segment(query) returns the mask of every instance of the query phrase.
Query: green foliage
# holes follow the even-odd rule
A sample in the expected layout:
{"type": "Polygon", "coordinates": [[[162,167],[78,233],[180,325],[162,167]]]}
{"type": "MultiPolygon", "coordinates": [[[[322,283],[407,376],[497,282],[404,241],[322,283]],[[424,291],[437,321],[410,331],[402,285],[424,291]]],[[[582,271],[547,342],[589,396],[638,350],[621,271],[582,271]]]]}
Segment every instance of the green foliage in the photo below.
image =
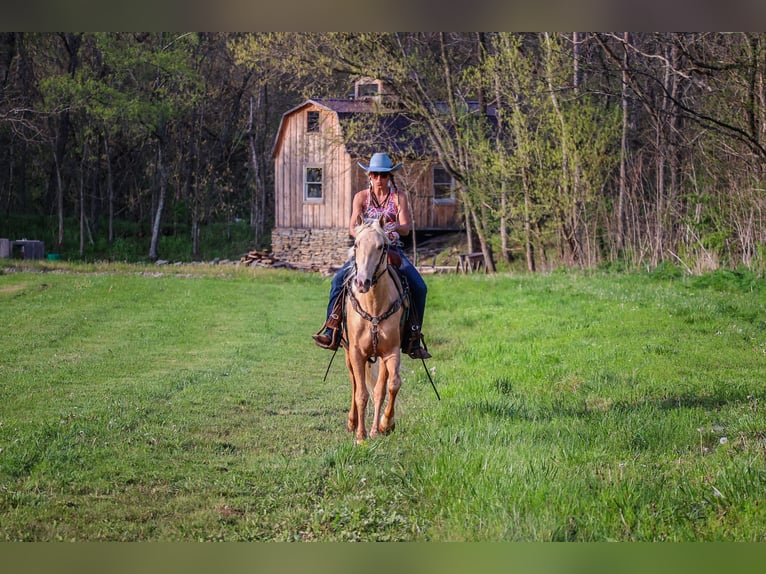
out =
{"type": "MultiPolygon", "coordinates": [[[[196,258],[192,252],[191,230],[188,224],[184,221],[175,225],[165,225],[159,244],[160,257],[165,260],[187,262],[196,260],[209,261],[215,259],[238,259],[250,249],[268,247],[267,243],[254,244],[252,227],[245,221],[226,223],[209,223],[200,226],[199,252],[196,258]]],[[[87,242],[82,258],[79,253],[79,221],[68,218],[65,222],[65,239],[63,248],[59,254],[64,260],[143,262],[147,260],[149,241],[147,226],[126,221],[117,221],[114,225],[115,240],[109,245],[106,235],[106,221],[99,221],[98,229],[93,232],[94,243],[87,242]]],[[[51,217],[20,217],[0,218],[0,237],[36,239],[44,242],[47,252],[55,251],[57,228],[55,219],[51,217]]]]}
{"type": "Polygon", "coordinates": [[[695,287],[704,288],[710,288],[722,291],[734,291],[740,293],[762,292],[766,285],[761,274],[750,269],[742,267],[735,269],[720,269],[708,274],[702,275],[693,278],[692,283],[695,287]]]}
{"type": "Polygon", "coordinates": [[[662,280],[671,279],[678,279],[684,275],[684,271],[678,265],[666,260],[659,263],[651,273],[654,278],[662,280]]]}
{"type": "Polygon", "coordinates": [[[497,541],[763,541],[765,473],[763,466],[766,331],[763,280],[743,272],[657,282],[650,274],[557,273],[548,275],[430,276],[425,335],[434,357],[427,364],[443,398],[437,402],[420,364],[404,358],[395,432],[357,447],[345,429],[350,387],[344,366],[336,360],[326,381],[322,380],[330,354],[314,346],[310,338],[323,316],[330,279],[311,274],[214,266],[168,268],[44,263],[29,265],[30,272],[0,271],[0,346],[4,354],[0,366],[0,539],[40,541],[64,540],[497,541]]]}
{"type": "MultiPolygon", "coordinates": [[[[63,215],[74,218],[83,203],[90,218],[103,217],[110,189],[120,218],[148,222],[157,206],[158,189],[167,190],[166,211],[179,213],[171,224],[225,220],[250,213],[252,206],[267,206],[257,216],[259,237],[267,234],[274,191],[269,152],[281,115],[305,97],[345,97],[355,79],[368,76],[387,80],[402,110],[415,120],[456,182],[458,198],[483,244],[492,244],[504,223],[513,243],[539,257],[538,268],[566,265],[593,267],[620,256],[624,265],[653,266],[665,259],[680,261],[694,273],[742,265],[763,271],[763,145],[757,129],[765,120],[758,79],[764,76],[765,33],[459,33],[455,32],[165,33],[5,33],[0,39],[8,73],[0,100],[0,194],[5,214],[49,214],[56,207],[59,175],[63,215]],[[479,113],[479,101],[495,114],[489,121],[479,113]],[[704,83],[696,78],[701,65],[708,73],[704,83]],[[624,119],[625,150],[620,146],[624,119]]],[[[347,144],[390,145],[372,136],[367,126],[357,126],[347,144]]]]}

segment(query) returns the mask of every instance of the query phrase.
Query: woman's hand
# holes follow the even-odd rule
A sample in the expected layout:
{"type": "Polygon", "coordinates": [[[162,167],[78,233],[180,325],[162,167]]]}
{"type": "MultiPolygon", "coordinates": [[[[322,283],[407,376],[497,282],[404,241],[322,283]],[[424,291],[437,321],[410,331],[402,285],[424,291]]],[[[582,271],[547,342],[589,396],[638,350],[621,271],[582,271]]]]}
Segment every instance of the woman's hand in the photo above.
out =
{"type": "Polygon", "coordinates": [[[398,242],[400,239],[400,235],[397,231],[399,226],[397,222],[392,222],[390,223],[386,223],[384,228],[388,236],[392,242],[398,242]]]}

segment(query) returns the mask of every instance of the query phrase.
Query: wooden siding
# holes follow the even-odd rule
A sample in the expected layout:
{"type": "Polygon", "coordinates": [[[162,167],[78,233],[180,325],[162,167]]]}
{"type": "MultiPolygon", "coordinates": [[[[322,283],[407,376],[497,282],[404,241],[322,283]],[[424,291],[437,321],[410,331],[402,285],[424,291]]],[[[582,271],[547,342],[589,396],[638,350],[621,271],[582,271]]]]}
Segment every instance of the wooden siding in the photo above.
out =
{"type": "Polygon", "coordinates": [[[323,228],[346,227],[351,210],[350,172],[351,162],[340,140],[340,128],[335,114],[316,105],[310,104],[296,110],[284,118],[278,147],[275,151],[275,227],[286,228],[323,228]],[[304,169],[308,167],[322,167],[323,196],[321,200],[304,200],[304,169]],[[320,132],[306,132],[307,111],[318,111],[320,115],[320,132]]]}
{"type": "Polygon", "coordinates": [[[433,185],[432,170],[433,162],[425,161],[416,161],[405,165],[395,176],[398,188],[408,194],[414,224],[416,229],[459,229],[461,225],[457,203],[435,203],[433,197],[433,185]]]}
{"type": "MultiPolygon", "coordinates": [[[[351,212],[353,194],[367,187],[368,183],[364,170],[357,165],[357,158],[351,157],[341,139],[341,129],[337,113],[311,100],[285,114],[274,149],[275,183],[275,228],[312,229],[346,228],[351,212]],[[323,174],[323,199],[315,201],[304,199],[304,171],[307,166],[321,167],[323,174]],[[320,132],[307,132],[307,111],[319,111],[320,132]]],[[[437,203],[433,201],[432,162],[392,158],[396,161],[404,161],[405,167],[395,174],[398,188],[408,194],[416,229],[459,229],[462,225],[457,203],[437,203]]],[[[363,158],[361,163],[366,163],[369,158],[363,158]]]]}

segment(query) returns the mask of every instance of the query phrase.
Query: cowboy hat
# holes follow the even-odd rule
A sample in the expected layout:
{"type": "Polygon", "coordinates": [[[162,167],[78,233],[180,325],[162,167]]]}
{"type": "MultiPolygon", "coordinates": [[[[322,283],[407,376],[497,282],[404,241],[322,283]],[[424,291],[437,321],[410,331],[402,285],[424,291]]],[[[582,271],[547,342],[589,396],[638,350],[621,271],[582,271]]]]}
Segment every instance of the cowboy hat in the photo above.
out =
{"type": "Polygon", "coordinates": [[[401,162],[394,166],[392,161],[386,153],[376,153],[371,157],[369,166],[366,166],[361,163],[357,163],[361,168],[368,172],[394,172],[400,169],[404,165],[401,162]]]}

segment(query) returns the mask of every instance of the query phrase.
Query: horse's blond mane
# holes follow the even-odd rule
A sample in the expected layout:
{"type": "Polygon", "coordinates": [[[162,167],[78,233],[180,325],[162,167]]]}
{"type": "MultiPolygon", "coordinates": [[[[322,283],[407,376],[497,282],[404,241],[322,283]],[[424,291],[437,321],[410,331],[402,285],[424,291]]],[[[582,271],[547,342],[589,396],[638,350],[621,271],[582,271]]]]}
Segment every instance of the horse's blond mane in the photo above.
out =
{"type": "MultiPolygon", "coordinates": [[[[379,219],[366,219],[360,224],[355,227],[355,233],[356,237],[368,229],[373,231],[380,235],[383,238],[386,245],[392,245],[392,240],[381,225],[379,219]]],[[[349,257],[353,257],[354,250],[352,246],[349,251],[349,257]]]]}

